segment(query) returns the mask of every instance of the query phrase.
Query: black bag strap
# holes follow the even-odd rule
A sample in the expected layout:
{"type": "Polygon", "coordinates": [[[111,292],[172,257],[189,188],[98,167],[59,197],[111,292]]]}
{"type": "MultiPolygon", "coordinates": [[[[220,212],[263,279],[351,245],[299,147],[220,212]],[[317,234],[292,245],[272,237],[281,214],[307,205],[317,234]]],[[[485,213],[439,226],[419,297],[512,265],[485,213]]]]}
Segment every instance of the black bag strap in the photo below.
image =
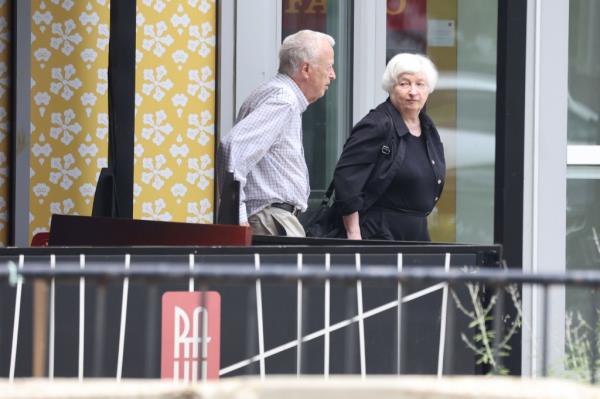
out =
{"type": "Polygon", "coordinates": [[[323,199],[321,203],[321,205],[327,205],[330,201],[333,196],[334,188],[334,179],[333,177],[326,191],[323,199]]]}

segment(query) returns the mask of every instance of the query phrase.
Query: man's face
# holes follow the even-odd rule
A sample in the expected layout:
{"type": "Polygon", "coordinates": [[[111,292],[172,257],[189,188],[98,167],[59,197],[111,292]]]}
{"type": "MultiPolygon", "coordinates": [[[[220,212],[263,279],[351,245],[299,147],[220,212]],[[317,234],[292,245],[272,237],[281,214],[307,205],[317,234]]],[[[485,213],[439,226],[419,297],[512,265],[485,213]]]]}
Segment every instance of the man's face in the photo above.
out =
{"type": "Polygon", "coordinates": [[[307,79],[304,93],[309,103],[311,103],[322,97],[328,88],[331,81],[336,78],[335,72],[333,67],[334,63],[334,51],[327,41],[321,41],[318,57],[313,61],[305,64],[307,79]]]}

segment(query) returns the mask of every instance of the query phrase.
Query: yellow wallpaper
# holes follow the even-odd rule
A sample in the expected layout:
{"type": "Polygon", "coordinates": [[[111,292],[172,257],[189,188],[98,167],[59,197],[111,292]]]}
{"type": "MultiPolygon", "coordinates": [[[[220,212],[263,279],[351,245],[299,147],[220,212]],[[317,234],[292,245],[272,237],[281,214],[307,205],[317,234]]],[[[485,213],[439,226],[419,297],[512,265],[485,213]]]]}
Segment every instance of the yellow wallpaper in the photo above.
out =
{"type": "Polygon", "coordinates": [[[10,58],[10,28],[9,24],[10,18],[10,9],[7,0],[0,0],[0,246],[5,246],[8,241],[8,218],[9,192],[8,169],[10,158],[10,145],[8,127],[9,129],[10,105],[9,68],[10,58]]]}
{"type": "Polygon", "coordinates": [[[215,84],[216,52],[216,5],[214,0],[167,1],[163,0],[138,0],[137,33],[136,106],[136,125],[134,207],[134,217],[152,220],[162,220],[198,223],[212,223],[213,215],[215,84]]]}
{"type": "Polygon", "coordinates": [[[100,168],[107,163],[107,76],[109,21],[108,0],[32,0],[32,76],[30,217],[30,234],[48,230],[50,217],[54,213],[90,215],[95,186],[100,168]]]}
{"type": "MultiPolygon", "coordinates": [[[[137,31],[135,182],[134,189],[134,218],[196,222],[212,222],[216,44],[216,6],[214,0],[189,0],[180,2],[161,0],[138,0],[137,31]]],[[[107,80],[109,17],[108,0],[32,0],[32,73],[30,234],[48,230],[51,213],[90,215],[99,170],[107,163],[108,120],[107,109],[107,80]]]]}

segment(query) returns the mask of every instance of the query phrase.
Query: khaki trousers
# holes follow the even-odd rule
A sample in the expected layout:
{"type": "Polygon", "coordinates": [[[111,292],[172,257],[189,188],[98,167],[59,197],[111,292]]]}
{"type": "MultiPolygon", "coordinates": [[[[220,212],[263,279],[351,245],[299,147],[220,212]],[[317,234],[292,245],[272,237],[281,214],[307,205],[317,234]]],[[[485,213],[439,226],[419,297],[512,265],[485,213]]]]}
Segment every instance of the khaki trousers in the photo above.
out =
{"type": "Polygon", "coordinates": [[[269,206],[252,215],[248,218],[248,222],[252,229],[253,234],[258,235],[286,236],[295,237],[305,237],[306,235],[303,227],[296,216],[285,210],[269,206]]]}

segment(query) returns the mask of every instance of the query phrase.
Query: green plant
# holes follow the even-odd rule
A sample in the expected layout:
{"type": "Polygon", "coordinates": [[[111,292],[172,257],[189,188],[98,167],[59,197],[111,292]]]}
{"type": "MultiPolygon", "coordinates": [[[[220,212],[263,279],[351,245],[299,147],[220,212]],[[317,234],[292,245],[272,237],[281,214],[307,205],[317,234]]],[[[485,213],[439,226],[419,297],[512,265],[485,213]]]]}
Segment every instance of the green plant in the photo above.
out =
{"type": "MultiPolygon", "coordinates": [[[[498,301],[499,291],[490,296],[488,303],[484,304],[482,300],[486,293],[486,287],[478,283],[466,283],[470,302],[470,308],[464,305],[455,291],[451,290],[452,297],[458,309],[471,320],[468,327],[475,330],[471,340],[465,332],[461,332],[461,338],[468,348],[474,352],[477,358],[476,363],[488,365],[491,373],[505,375],[509,372],[499,359],[509,355],[511,348],[509,341],[520,328],[522,321],[522,306],[517,285],[507,285],[503,289],[509,296],[515,309],[516,315],[505,314],[502,321],[505,326],[503,336],[496,339],[495,331],[492,327],[493,321],[493,312],[498,301]]],[[[466,270],[475,274],[476,269],[466,270]]]]}
{"type": "MultiPolygon", "coordinates": [[[[587,321],[585,321],[580,312],[575,312],[571,311],[566,313],[565,324],[565,359],[564,363],[565,377],[575,380],[589,382],[591,379],[591,361],[592,345],[590,341],[592,334],[596,334],[596,353],[599,353],[600,347],[600,324],[598,324],[594,330],[587,321]]],[[[600,378],[600,356],[595,362],[595,379],[600,378]]],[[[600,312],[597,311],[600,317],[600,312]]]]}

